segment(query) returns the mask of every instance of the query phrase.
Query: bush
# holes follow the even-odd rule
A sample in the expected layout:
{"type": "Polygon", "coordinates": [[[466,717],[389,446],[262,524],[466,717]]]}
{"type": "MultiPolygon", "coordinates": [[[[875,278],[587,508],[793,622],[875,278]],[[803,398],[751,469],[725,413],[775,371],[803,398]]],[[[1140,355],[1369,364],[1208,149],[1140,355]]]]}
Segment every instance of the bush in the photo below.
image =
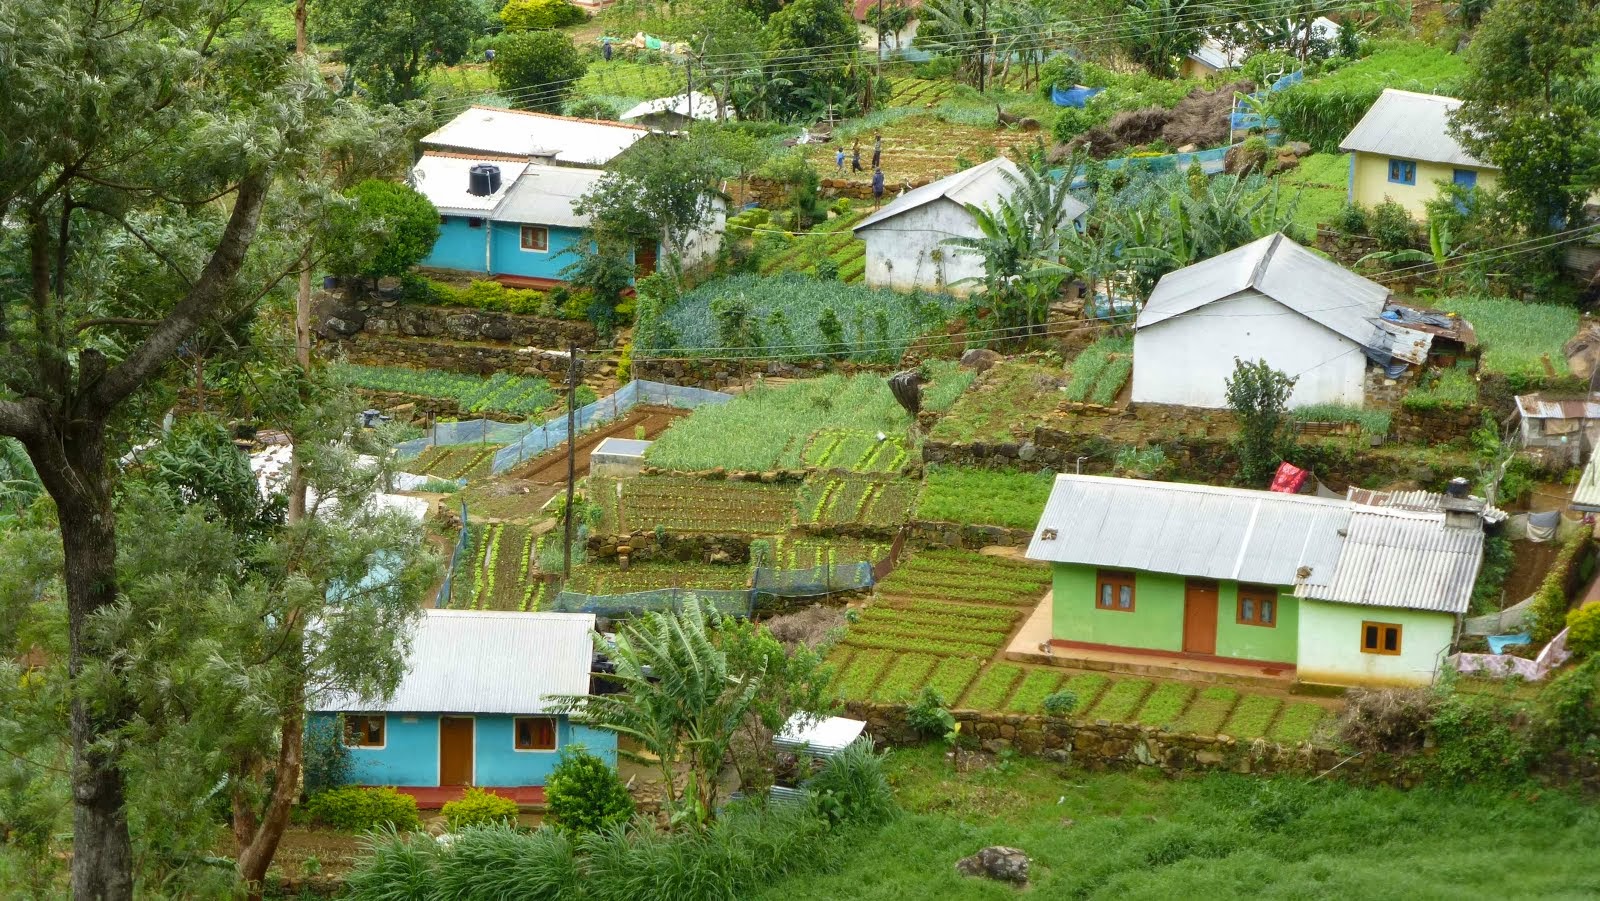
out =
{"type": "Polygon", "coordinates": [[[443,805],[442,812],[449,827],[453,831],[469,827],[499,824],[510,825],[515,823],[519,810],[515,801],[499,796],[477,787],[468,787],[462,798],[443,805]]]}
{"type": "Polygon", "coordinates": [[[1566,620],[1568,632],[1566,645],[1574,654],[1583,657],[1591,657],[1600,651],[1600,604],[1590,603],[1567,613],[1566,620]]]}
{"type": "Polygon", "coordinates": [[[581,9],[565,0],[509,0],[499,12],[499,17],[509,32],[547,30],[582,23],[588,18],[581,9]]]}
{"type": "Polygon", "coordinates": [[[508,34],[499,41],[491,68],[499,84],[500,90],[513,98],[512,105],[520,109],[557,113],[577,80],[585,75],[588,66],[567,35],[551,31],[533,31],[508,34]]]}
{"type": "Polygon", "coordinates": [[[1411,217],[1407,210],[1397,202],[1385,201],[1372,209],[1368,222],[1369,231],[1382,250],[1391,251],[1414,249],[1421,239],[1420,227],[1411,217]]]}
{"type": "Polygon", "coordinates": [[[416,798],[387,787],[375,788],[347,786],[324,791],[311,797],[305,805],[306,812],[314,821],[343,831],[354,832],[367,832],[386,826],[399,831],[412,831],[421,827],[416,798]]]}
{"type": "Polygon", "coordinates": [[[1406,753],[1422,747],[1435,702],[1434,694],[1429,689],[1390,689],[1380,690],[1355,688],[1346,693],[1346,705],[1338,720],[1337,729],[1339,738],[1355,750],[1366,753],[1406,753]]]}
{"type": "Polygon", "coordinates": [[[347,203],[336,207],[329,213],[326,266],[337,275],[377,278],[401,275],[425,258],[431,250],[438,235],[439,213],[428,199],[407,185],[370,178],[346,192],[347,203]]]}
{"type": "Polygon", "coordinates": [[[308,724],[305,731],[302,769],[304,792],[310,796],[345,785],[349,780],[351,769],[350,751],[344,744],[339,721],[335,719],[315,719],[308,724]]]}
{"type": "Polygon", "coordinates": [[[909,706],[907,713],[907,723],[920,734],[935,738],[942,738],[955,727],[955,720],[949,709],[946,699],[932,686],[924,686],[914,703],[909,706]]]}
{"type": "Polygon", "coordinates": [[[1051,128],[1052,135],[1058,142],[1066,143],[1097,125],[1097,117],[1085,109],[1065,107],[1059,110],[1051,128]]]}
{"type": "Polygon", "coordinates": [[[546,782],[547,809],[555,826],[565,832],[573,834],[596,832],[626,823],[635,811],[632,798],[612,767],[580,747],[570,747],[562,751],[559,763],[546,782]]]}
{"type": "Polygon", "coordinates": [[[1081,64],[1067,54],[1063,53],[1052,57],[1043,63],[1039,71],[1039,90],[1042,95],[1049,99],[1053,88],[1058,86],[1064,89],[1069,89],[1080,83],[1083,76],[1081,64]]]}
{"type": "Polygon", "coordinates": [[[1345,203],[1340,209],[1332,224],[1335,229],[1343,234],[1353,236],[1364,236],[1368,234],[1369,226],[1367,211],[1358,204],[1345,203]]]}
{"type": "MultiPolygon", "coordinates": [[[[470,827],[455,835],[447,851],[436,858],[436,892],[425,897],[455,899],[536,898],[542,901],[575,901],[585,896],[583,877],[572,841],[564,834],[548,829],[525,833],[504,824],[470,827]]],[[[415,885],[407,874],[396,874],[390,888],[415,885]]],[[[395,893],[375,897],[395,898],[395,893]]]]}
{"type": "Polygon", "coordinates": [[[867,825],[878,825],[894,817],[898,810],[883,767],[883,757],[875,753],[870,738],[862,738],[836,754],[805,786],[813,793],[816,810],[831,822],[867,825]]]}
{"type": "Polygon", "coordinates": [[[583,98],[573,102],[567,107],[566,115],[578,118],[597,120],[618,121],[621,112],[615,105],[596,98],[583,98]]]}
{"type": "Polygon", "coordinates": [[[1048,695],[1043,702],[1043,709],[1048,716],[1064,718],[1069,716],[1078,708],[1080,701],[1078,697],[1074,692],[1067,690],[1061,690],[1048,695]]]}
{"type": "Polygon", "coordinates": [[[1428,726],[1435,744],[1435,753],[1425,761],[1432,777],[1445,783],[1460,785],[1472,782],[1517,783],[1525,776],[1532,754],[1531,747],[1517,728],[1521,715],[1515,707],[1497,698],[1478,695],[1450,694],[1436,705],[1428,726]]]}
{"type": "Polygon", "coordinates": [[[1581,555],[1589,546],[1589,530],[1581,529],[1575,532],[1566,541],[1535,594],[1531,612],[1531,634],[1536,644],[1543,644],[1554,638],[1566,622],[1568,607],[1567,583],[1579,561],[1581,555]]]}

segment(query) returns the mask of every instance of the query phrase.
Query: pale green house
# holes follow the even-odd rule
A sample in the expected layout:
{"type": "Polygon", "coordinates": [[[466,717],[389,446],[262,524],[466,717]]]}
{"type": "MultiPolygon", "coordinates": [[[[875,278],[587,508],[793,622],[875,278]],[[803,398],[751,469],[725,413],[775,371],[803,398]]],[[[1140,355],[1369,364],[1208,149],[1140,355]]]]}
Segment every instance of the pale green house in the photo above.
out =
{"type": "Polygon", "coordinates": [[[1270,674],[1293,674],[1299,681],[1345,685],[1413,685],[1430,683],[1453,643],[1482,559],[1482,500],[1418,492],[1395,494],[1353,491],[1348,498],[1326,498],[1210,486],[1060,474],[1027,554],[1054,564],[1052,646],[1058,653],[1112,651],[1190,660],[1249,663],[1270,674]]]}

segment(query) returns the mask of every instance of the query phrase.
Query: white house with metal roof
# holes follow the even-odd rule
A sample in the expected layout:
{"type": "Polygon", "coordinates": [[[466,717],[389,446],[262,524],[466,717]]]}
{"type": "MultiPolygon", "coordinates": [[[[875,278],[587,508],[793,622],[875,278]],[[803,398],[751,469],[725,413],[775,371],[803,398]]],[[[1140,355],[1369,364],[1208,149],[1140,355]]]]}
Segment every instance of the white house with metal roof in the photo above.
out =
{"type": "Polygon", "coordinates": [[[1026,556],[1053,564],[1051,647],[1055,654],[1102,651],[1158,657],[1179,665],[1186,660],[1250,665],[1264,673],[1324,684],[1405,685],[1429,683],[1454,641],[1458,620],[1468,609],[1483,550],[1482,500],[1463,497],[1442,497],[1436,510],[1359,503],[1349,498],[1327,498],[1223,487],[1059,474],[1026,556]]]}
{"type": "Polygon", "coordinates": [[[699,92],[691,92],[642,102],[621,114],[618,120],[624,123],[641,125],[654,130],[676,132],[685,130],[695,121],[725,121],[737,118],[731,105],[720,104],[715,96],[699,92]]]}
{"type": "Polygon", "coordinates": [[[1347,198],[1351,203],[1370,206],[1393,200],[1419,219],[1426,215],[1426,204],[1438,195],[1440,181],[1470,188],[1491,186],[1498,178],[1498,168],[1469,154],[1449,131],[1450,119],[1463,102],[1458,99],[1390,88],[1385,91],[1341,143],[1340,149],[1351,154],[1347,198]]]}
{"type": "Polygon", "coordinates": [[[1291,406],[1332,403],[1362,406],[1368,357],[1384,363],[1424,363],[1432,336],[1383,319],[1390,290],[1307,250],[1279,232],[1163,276],[1136,318],[1134,343],[1133,402],[1213,408],[1227,407],[1225,382],[1235,369],[1235,360],[1263,361],[1297,379],[1290,401],[1291,406]]]}
{"type": "Polygon", "coordinates": [[[391,697],[363,697],[344,692],[330,692],[311,700],[312,721],[336,728],[350,754],[353,783],[425,790],[469,785],[506,788],[542,787],[564,747],[580,745],[614,765],[616,757],[616,734],[572,721],[557,702],[564,695],[589,695],[595,617],[591,614],[472,611],[428,609],[413,628],[405,675],[391,697]]]}
{"type": "Polygon", "coordinates": [[[422,139],[423,150],[519,158],[544,164],[596,168],[603,167],[651,132],[648,128],[612,122],[501,108],[474,105],[422,139]]]}
{"type": "MultiPolygon", "coordinates": [[[[1015,162],[1002,156],[904,193],[852,228],[866,246],[865,280],[868,285],[904,291],[923,290],[965,295],[975,290],[985,271],[980,257],[943,243],[953,237],[982,237],[982,233],[968,205],[993,209],[1001,198],[1011,195],[1022,176],[1015,162]]],[[[1063,203],[1067,217],[1081,227],[1088,206],[1070,195],[1063,203]]]]}

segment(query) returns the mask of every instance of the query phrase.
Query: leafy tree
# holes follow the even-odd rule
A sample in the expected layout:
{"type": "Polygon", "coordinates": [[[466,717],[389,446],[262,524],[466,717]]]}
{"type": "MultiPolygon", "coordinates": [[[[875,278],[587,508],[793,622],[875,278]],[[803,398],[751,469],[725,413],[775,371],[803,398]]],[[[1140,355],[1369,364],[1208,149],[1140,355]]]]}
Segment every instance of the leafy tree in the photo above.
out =
{"type": "Polygon", "coordinates": [[[301,163],[321,159],[355,116],[327,92],[321,75],[259,31],[234,28],[237,5],[183,4],[155,9],[87,0],[25,0],[0,7],[0,31],[50,38],[10,42],[0,58],[0,141],[7,155],[0,184],[0,305],[5,311],[0,333],[0,433],[20,440],[54,505],[64,557],[65,639],[61,644],[70,686],[73,822],[72,891],[77,898],[131,898],[135,855],[128,824],[128,758],[121,752],[138,711],[128,672],[145,640],[138,628],[110,629],[105,618],[127,608],[117,498],[122,474],[114,462],[141,441],[171,396],[162,389],[181,351],[192,359],[251,340],[247,323],[260,301],[303,265],[304,237],[323,216],[329,191],[322,173],[301,163]]]}
{"type": "Polygon", "coordinates": [[[749,711],[737,728],[731,756],[745,787],[764,786],[775,767],[775,749],[771,739],[794,714],[801,713],[820,716],[832,712],[838,703],[831,689],[834,671],[817,651],[801,643],[789,650],[762,625],[748,621],[725,619],[718,632],[718,643],[735,672],[759,675],[758,687],[749,711]]]}
{"type": "Polygon", "coordinates": [[[331,217],[325,265],[337,273],[375,278],[403,275],[428,255],[438,235],[439,213],[428,199],[407,185],[370,178],[347,192],[349,203],[335,208],[331,217]]]}
{"type": "Polygon", "coordinates": [[[583,10],[565,0],[509,0],[497,13],[507,31],[551,30],[583,22],[587,17],[583,10]]]}
{"type": "Polygon", "coordinates": [[[1459,93],[1464,101],[1452,120],[1452,132],[1470,153],[1501,168],[1499,186],[1517,203],[1520,222],[1532,235],[1544,234],[1577,220],[1587,198],[1600,182],[1600,105],[1595,102],[1597,54],[1600,50],[1600,8],[1590,0],[1501,0],[1485,14],[1468,51],[1469,74],[1459,93]]]}
{"type": "Polygon", "coordinates": [[[573,834],[596,832],[627,823],[635,812],[633,799],[613,768],[581,746],[572,746],[562,750],[559,762],[548,778],[546,785],[547,807],[557,829],[573,834]]]}
{"type": "Polygon", "coordinates": [[[579,241],[566,251],[577,259],[561,271],[572,287],[586,290],[591,294],[587,312],[588,317],[603,334],[609,335],[615,326],[619,307],[624,293],[633,283],[635,267],[630,255],[633,249],[633,244],[604,234],[592,235],[587,239],[579,241]]]}
{"type": "Polygon", "coordinates": [[[643,140],[615,161],[608,170],[574,205],[576,213],[590,217],[592,231],[608,238],[624,241],[630,246],[642,243],[660,243],[666,252],[666,274],[675,280],[682,275],[682,253],[692,236],[710,221],[715,211],[715,193],[720,167],[713,148],[700,132],[688,140],[666,137],[643,140]]]}
{"type": "Polygon", "coordinates": [[[1120,46],[1134,59],[1156,76],[1170,77],[1176,73],[1176,62],[1181,56],[1197,49],[1202,41],[1205,22],[1202,4],[1196,0],[1128,0],[1123,12],[1118,31],[1120,46]]]}
{"type": "Polygon", "coordinates": [[[520,109],[559,113],[566,98],[571,92],[573,83],[585,74],[588,65],[567,35],[552,31],[510,33],[499,40],[491,69],[498,81],[501,91],[509,95],[513,106],[520,109]]]}
{"type": "Polygon", "coordinates": [[[381,102],[398,103],[419,98],[423,92],[422,77],[439,64],[454,65],[467,53],[475,36],[481,33],[486,23],[477,0],[325,0],[326,5],[317,9],[329,38],[343,45],[343,58],[356,81],[381,102]]]}
{"type": "Polygon", "coordinates": [[[847,7],[837,0],[793,0],[769,18],[765,31],[768,60],[765,70],[767,78],[782,79],[788,83],[782,103],[783,110],[790,114],[803,114],[819,110],[830,104],[855,107],[868,72],[855,53],[844,53],[859,46],[860,33],[847,7]]]}
{"type": "Polygon", "coordinates": [[[1263,360],[1249,362],[1237,359],[1234,374],[1225,381],[1227,398],[1241,429],[1237,441],[1241,465],[1241,476],[1247,483],[1260,484],[1270,478],[1280,462],[1289,424],[1287,403],[1296,382],[1295,378],[1272,368],[1263,360]]]}

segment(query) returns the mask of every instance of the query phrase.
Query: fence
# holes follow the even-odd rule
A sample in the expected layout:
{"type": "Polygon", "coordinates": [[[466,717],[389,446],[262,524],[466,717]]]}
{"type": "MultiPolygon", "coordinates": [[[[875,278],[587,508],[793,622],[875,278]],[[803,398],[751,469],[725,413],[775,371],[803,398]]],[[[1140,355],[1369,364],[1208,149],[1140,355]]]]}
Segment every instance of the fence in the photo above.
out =
{"type": "Polygon", "coordinates": [[[1497,678],[1503,678],[1514,675],[1530,681],[1542,680],[1553,669],[1570,658],[1571,654],[1566,648],[1567,630],[1563,629],[1532,661],[1512,655],[1463,653],[1454,655],[1451,659],[1458,672],[1483,674],[1497,678]]]}
{"type": "Polygon", "coordinates": [[[681,609],[686,598],[697,597],[703,606],[723,614],[748,617],[752,613],[753,597],[749,590],[667,588],[614,595],[592,595],[575,592],[562,591],[552,601],[549,611],[591,613],[597,616],[612,618],[649,612],[675,611],[681,609]]]}
{"type": "MultiPolygon", "coordinates": [[[[1241,99],[1236,99],[1234,108],[1230,117],[1230,130],[1235,131],[1263,128],[1269,129],[1280,127],[1277,118],[1264,118],[1241,99]]],[[[1259,91],[1249,96],[1255,99],[1262,99],[1271,93],[1278,92],[1300,83],[1304,77],[1303,69],[1281,77],[1271,84],[1267,91],[1259,91]]]]}
{"type": "MultiPolygon", "coordinates": [[[[616,420],[640,404],[678,407],[690,410],[707,403],[722,403],[732,399],[732,395],[696,388],[679,386],[644,380],[633,380],[613,394],[578,409],[574,416],[575,431],[580,434],[599,425],[616,420]]],[[[565,442],[568,437],[567,417],[562,415],[530,429],[520,439],[497,452],[492,463],[492,473],[500,474],[565,442]]]]}
{"type": "Polygon", "coordinates": [[[398,443],[395,447],[399,459],[404,460],[415,456],[432,445],[493,444],[507,444],[517,440],[536,427],[533,423],[506,423],[484,419],[447,422],[435,422],[423,437],[398,443]]]}
{"type": "Polygon", "coordinates": [[[467,551],[470,540],[468,525],[468,509],[464,500],[461,504],[461,531],[457,542],[453,549],[448,567],[441,587],[436,600],[436,607],[442,608],[448,607],[450,602],[453,578],[461,559],[467,551]]]}
{"type": "Polygon", "coordinates": [[[780,598],[797,598],[821,596],[835,592],[871,588],[875,583],[872,563],[864,562],[837,564],[827,566],[792,569],[778,569],[760,566],[755,569],[751,591],[755,604],[765,597],[780,598]]]}

